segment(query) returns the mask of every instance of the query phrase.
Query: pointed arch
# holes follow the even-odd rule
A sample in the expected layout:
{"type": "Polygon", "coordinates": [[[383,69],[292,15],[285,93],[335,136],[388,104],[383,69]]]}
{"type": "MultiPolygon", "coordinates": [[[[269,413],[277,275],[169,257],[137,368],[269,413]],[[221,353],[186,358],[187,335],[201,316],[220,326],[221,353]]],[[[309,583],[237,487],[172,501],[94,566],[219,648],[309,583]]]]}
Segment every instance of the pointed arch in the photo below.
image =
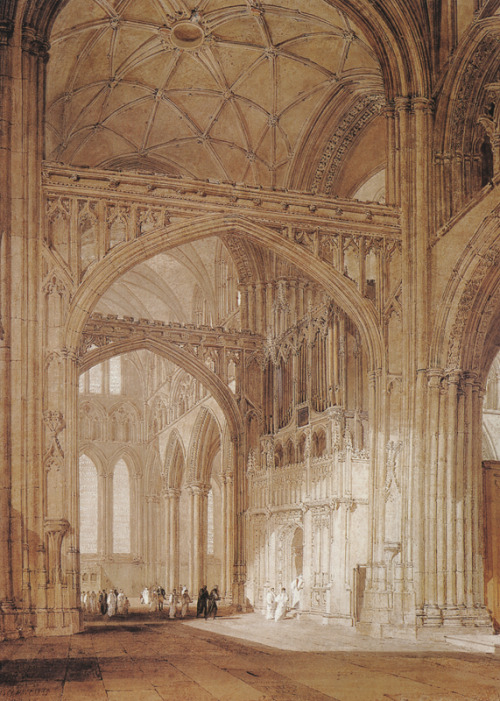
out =
{"type": "Polygon", "coordinates": [[[162,489],[162,479],[161,458],[158,449],[155,444],[150,444],[147,449],[146,453],[145,468],[145,493],[150,496],[151,495],[160,496],[162,489]]]}
{"type": "Polygon", "coordinates": [[[305,247],[290,240],[277,231],[241,217],[221,214],[201,217],[157,229],[134,240],[115,246],[102,261],[87,272],[80,287],[73,298],[67,319],[66,332],[66,346],[77,353],[84,327],[89,315],[100,298],[113,282],[134,266],[158,253],[167,251],[180,245],[212,236],[222,236],[233,233],[246,237],[277,253],[281,257],[315,279],[336,301],[357,326],[367,351],[370,371],[383,367],[384,348],[381,330],[373,303],[361,295],[353,282],[321,260],[305,247]]]}
{"type": "Polygon", "coordinates": [[[189,481],[205,484],[210,484],[213,459],[221,447],[221,428],[215,416],[211,410],[203,406],[199,413],[193,430],[192,437],[189,449],[189,481]]]}
{"type": "Polygon", "coordinates": [[[104,475],[106,472],[106,468],[108,460],[103,451],[91,441],[83,441],[79,446],[79,456],[86,454],[90,458],[96,467],[99,475],[104,475]]]}
{"type": "Polygon", "coordinates": [[[243,426],[240,412],[234,394],[222,380],[194,355],[186,352],[174,344],[169,342],[144,338],[131,341],[113,343],[90,352],[86,355],[82,364],[83,371],[114,355],[127,353],[133,350],[145,349],[162,356],[174,363],[201,382],[214,398],[223,411],[229,426],[233,438],[242,434],[243,426]]]}
{"type": "MultiPolygon", "coordinates": [[[[485,378],[496,353],[490,334],[495,335],[496,321],[500,313],[500,272],[498,264],[500,257],[500,206],[497,205],[469,241],[451,274],[439,305],[434,326],[430,350],[430,367],[438,367],[486,373],[485,378]],[[488,359],[482,357],[491,347],[492,357],[488,359]]],[[[460,225],[461,230],[467,226],[468,216],[460,225]]]]}
{"type": "Polygon", "coordinates": [[[165,485],[167,489],[180,489],[185,468],[186,462],[186,455],[184,445],[181,437],[177,429],[173,429],[170,434],[165,453],[164,467],[165,481],[165,485]]]}
{"type": "Polygon", "coordinates": [[[142,474],[142,467],[141,460],[136,450],[130,446],[126,445],[121,446],[110,455],[109,462],[110,468],[113,469],[116,463],[122,460],[126,463],[131,476],[142,474]]]}

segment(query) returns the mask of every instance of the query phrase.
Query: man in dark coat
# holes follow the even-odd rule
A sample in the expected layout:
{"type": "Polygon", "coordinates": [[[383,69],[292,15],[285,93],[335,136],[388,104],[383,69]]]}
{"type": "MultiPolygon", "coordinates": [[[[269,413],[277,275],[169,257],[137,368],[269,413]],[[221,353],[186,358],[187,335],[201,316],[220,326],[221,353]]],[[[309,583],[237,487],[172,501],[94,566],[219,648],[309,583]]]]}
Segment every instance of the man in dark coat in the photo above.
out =
{"type": "Polygon", "coordinates": [[[209,596],[208,609],[205,615],[205,618],[209,617],[212,615],[214,619],[215,619],[218,608],[216,602],[220,600],[220,596],[218,591],[218,587],[216,584],[211,591],[209,596]]]}
{"type": "Polygon", "coordinates": [[[197,603],[197,617],[203,613],[206,619],[207,615],[207,602],[209,595],[206,585],[203,585],[199,592],[197,603]]]}
{"type": "Polygon", "coordinates": [[[107,613],[107,596],[105,591],[101,590],[99,594],[99,598],[98,598],[101,614],[104,615],[107,613]]]}

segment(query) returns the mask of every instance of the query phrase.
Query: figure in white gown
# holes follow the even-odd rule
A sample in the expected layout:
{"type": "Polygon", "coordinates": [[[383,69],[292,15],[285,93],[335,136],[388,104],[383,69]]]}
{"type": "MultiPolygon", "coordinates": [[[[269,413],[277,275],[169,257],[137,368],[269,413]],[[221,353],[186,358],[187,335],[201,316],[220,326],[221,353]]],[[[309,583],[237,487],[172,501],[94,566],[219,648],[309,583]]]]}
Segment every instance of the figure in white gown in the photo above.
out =
{"type": "Polygon", "coordinates": [[[108,606],[107,613],[109,617],[115,616],[116,612],[117,598],[115,593],[111,588],[110,590],[107,599],[108,606]]]}
{"type": "Polygon", "coordinates": [[[301,609],[302,592],[304,588],[304,582],[302,574],[300,574],[292,581],[291,586],[291,608],[299,613],[301,609]]]}
{"type": "Polygon", "coordinates": [[[190,597],[188,592],[187,587],[183,587],[181,595],[181,612],[180,617],[185,618],[188,613],[189,605],[192,601],[190,597]]]}
{"type": "Polygon", "coordinates": [[[273,620],[275,615],[276,605],[276,598],[274,588],[272,588],[267,592],[266,599],[266,620],[273,620]]]}
{"type": "Polygon", "coordinates": [[[117,613],[119,614],[123,614],[124,612],[125,599],[126,599],[125,595],[122,589],[120,591],[117,597],[117,613]]]}
{"type": "Polygon", "coordinates": [[[288,595],[285,588],[283,587],[280,594],[276,598],[276,605],[277,603],[275,614],[275,621],[281,620],[285,618],[287,609],[287,605],[289,600],[288,595]]]}
{"type": "Polygon", "coordinates": [[[177,594],[176,589],[173,589],[172,593],[170,595],[168,600],[169,608],[169,618],[171,619],[175,618],[177,602],[177,594]]]}
{"type": "Polygon", "coordinates": [[[149,591],[148,587],[145,587],[142,593],[142,597],[143,603],[147,606],[149,606],[149,591]]]}

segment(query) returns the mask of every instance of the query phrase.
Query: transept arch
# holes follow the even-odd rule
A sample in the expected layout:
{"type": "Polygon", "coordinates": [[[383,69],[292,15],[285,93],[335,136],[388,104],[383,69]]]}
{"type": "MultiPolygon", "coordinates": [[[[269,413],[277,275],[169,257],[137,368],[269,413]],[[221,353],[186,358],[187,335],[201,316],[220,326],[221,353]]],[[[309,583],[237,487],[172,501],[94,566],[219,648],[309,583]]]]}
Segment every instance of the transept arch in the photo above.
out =
{"type": "Polygon", "coordinates": [[[85,275],[81,284],[72,301],[66,326],[66,346],[77,351],[80,344],[80,338],[89,313],[108,287],[126,271],[159,252],[165,252],[181,244],[212,236],[239,233],[275,251],[299,269],[313,276],[335,300],[350,317],[359,330],[367,350],[370,371],[383,367],[384,351],[380,328],[373,303],[361,295],[352,282],[303,247],[289,241],[279,233],[269,228],[258,225],[243,218],[224,215],[197,218],[186,223],[176,224],[155,231],[116,247],[104,259],[85,275]]]}
{"type": "Polygon", "coordinates": [[[190,374],[200,380],[219,404],[224,412],[233,437],[240,435],[243,427],[240,412],[234,395],[228,387],[203,363],[193,355],[185,352],[180,348],[172,343],[145,338],[131,341],[113,343],[91,351],[86,355],[81,367],[81,371],[85,371],[90,367],[101,362],[107,358],[134,350],[145,349],[162,356],[173,362],[190,374]]]}
{"type": "Polygon", "coordinates": [[[471,239],[457,262],[449,279],[438,308],[430,345],[430,367],[453,369],[461,369],[466,371],[483,372],[485,368],[480,369],[479,364],[483,352],[482,348],[487,330],[483,325],[488,321],[482,316],[487,312],[490,318],[493,313],[494,299],[500,280],[497,263],[500,257],[500,252],[498,215],[500,209],[498,205],[485,219],[471,239]]]}

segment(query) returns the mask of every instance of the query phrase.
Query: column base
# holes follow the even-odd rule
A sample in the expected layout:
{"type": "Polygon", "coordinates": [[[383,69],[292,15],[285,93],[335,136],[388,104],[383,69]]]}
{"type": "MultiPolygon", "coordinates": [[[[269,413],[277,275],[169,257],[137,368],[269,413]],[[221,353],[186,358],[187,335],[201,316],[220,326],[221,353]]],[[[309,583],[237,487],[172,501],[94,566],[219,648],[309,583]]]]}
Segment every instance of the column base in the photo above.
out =
{"type": "Polygon", "coordinates": [[[0,640],[7,640],[16,639],[22,636],[22,630],[19,624],[19,615],[12,601],[3,601],[0,606],[0,640]]]}
{"type": "Polygon", "coordinates": [[[40,636],[51,636],[72,635],[83,631],[84,627],[82,610],[78,609],[44,609],[36,611],[36,616],[35,635],[40,636]]]}

